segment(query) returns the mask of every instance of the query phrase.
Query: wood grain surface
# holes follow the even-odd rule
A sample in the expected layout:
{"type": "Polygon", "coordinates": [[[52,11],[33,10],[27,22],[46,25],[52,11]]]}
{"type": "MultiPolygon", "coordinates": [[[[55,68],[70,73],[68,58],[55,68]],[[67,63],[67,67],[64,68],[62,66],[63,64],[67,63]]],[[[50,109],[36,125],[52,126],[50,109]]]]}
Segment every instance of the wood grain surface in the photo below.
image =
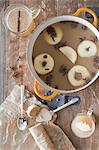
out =
{"type": "MultiPolygon", "coordinates": [[[[25,84],[27,88],[31,91],[33,91],[33,84],[34,80],[32,75],[31,75],[27,65],[26,56],[30,36],[23,38],[17,39],[16,36],[6,30],[6,35],[2,24],[0,21],[0,34],[1,32],[0,39],[0,45],[1,49],[0,56],[0,103],[2,103],[5,98],[9,93],[16,83],[21,84],[21,83],[25,84]]],[[[78,150],[99,150],[99,108],[98,103],[94,112],[96,120],[96,129],[94,133],[90,138],[86,139],[82,139],[78,138],[72,133],[70,125],[71,125],[71,122],[76,115],[76,114],[85,110],[87,111],[90,105],[94,103],[96,100],[96,96],[99,101],[99,77],[91,86],[84,90],[80,92],[73,94],[74,95],[79,95],[81,98],[81,102],[79,105],[75,105],[62,110],[58,113],[58,118],[56,123],[59,125],[68,136],[73,144],[77,149],[78,150]]],[[[57,0],[28,0],[6,0],[5,3],[5,7],[6,7],[11,4],[20,3],[20,2],[30,7],[38,3],[41,7],[42,5],[42,10],[40,14],[36,20],[35,19],[36,25],[37,25],[48,18],[53,16],[67,14],[72,14],[81,4],[77,3],[81,1],[77,0],[73,1],[65,0],[60,1],[57,4],[57,0]]],[[[95,4],[94,0],[93,1],[93,5],[95,4]]],[[[85,3],[83,4],[82,2],[82,6],[86,4],[85,3]]],[[[1,11],[1,15],[2,17],[2,13],[1,11]]]]}

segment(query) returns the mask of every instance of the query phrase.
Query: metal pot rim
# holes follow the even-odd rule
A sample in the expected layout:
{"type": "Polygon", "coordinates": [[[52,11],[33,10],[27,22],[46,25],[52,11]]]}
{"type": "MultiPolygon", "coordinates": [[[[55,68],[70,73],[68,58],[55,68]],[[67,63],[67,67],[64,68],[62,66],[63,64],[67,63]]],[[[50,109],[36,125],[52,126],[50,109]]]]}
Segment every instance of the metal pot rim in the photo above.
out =
{"type": "Polygon", "coordinates": [[[37,81],[39,81],[40,84],[44,86],[44,87],[53,91],[56,91],[62,93],[72,93],[80,91],[86,88],[94,82],[99,76],[99,70],[97,70],[97,73],[91,81],[87,84],[79,88],[72,90],[62,90],[56,89],[52,87],[51,87],[44,83],[44,81],[40,79],[40,78],[37,74],[33,65],[32,59],[33,49],[35,42],[41,32],[48,26],[61,21],[71,21],[79,23],[86,26],[87,27],[95,34],[99,41],[99,33],[97,29],[89,22],[79,17],[68,15],[64,15],[66,16],[60,16],[51,18],[46,21],[45,21],[39,25],[37,27],[33,33],[32,34],[30,40],[28,49],[27,53],[27,57],[28,65],[32,74],[37,81]]]}

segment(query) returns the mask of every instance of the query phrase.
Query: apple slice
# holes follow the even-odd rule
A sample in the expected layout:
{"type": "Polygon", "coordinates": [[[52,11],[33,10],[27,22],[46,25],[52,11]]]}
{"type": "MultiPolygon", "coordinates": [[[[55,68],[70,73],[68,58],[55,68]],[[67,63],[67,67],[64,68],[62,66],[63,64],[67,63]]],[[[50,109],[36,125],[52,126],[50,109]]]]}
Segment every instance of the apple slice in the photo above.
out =
{"type": "Polygon", "coordinates": [[[44,38],[47,43],[51,45],[56,45],[57,44],[62,40],[63,36],[63,32],[59,24],[53,24],[55,25],[48,26],[44,32],[44,38]]]}
{"type": "Polygon", "coordinates": [[[62,46],[64,47],[60,47],[59,50],[71,61],[74,65],[77,59],[77,55],[74,49],[68,46],[62,46]]]}
{"type": "Polygon", "coordinates": [[[91,57],[96,55],[97,51],[97,47],[95,43],[91,41],[87,40],[85,40],[79,44],[77,50],[79,56],[82,57],[91,57]]]}
{"type": "Polygon", "coordinates": [[[71,85],[76,87],[77,86],[81,86],[86,83],[87,80],[90,79],[90,74],[86,67],[79,65],[75,65],[77,66],[72,67],[70,71],[68,73],[68,79],[71,84],[71,85]]]}

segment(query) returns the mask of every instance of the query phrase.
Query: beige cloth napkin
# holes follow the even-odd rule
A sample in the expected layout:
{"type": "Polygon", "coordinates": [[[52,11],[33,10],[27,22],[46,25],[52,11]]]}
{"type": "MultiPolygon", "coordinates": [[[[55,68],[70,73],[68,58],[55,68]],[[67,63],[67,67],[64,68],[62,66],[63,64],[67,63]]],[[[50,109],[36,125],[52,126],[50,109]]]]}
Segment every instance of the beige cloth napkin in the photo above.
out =
{"type": "MultiPolygon", "coordinates": [[[[39,149],[34,139],[30,133],[28,129],[24,131],[19,131],[19,129],[17,127],[17,118],[19,114],[18,108],[20,103],[20,87],[16,85],[9,96],[8,96],[4,102],[4,103],[1,104],[0,109],[0,150],[39,150],[39,149]]],[[[54,144],[56,149],[57,150],[75,150],[74,146],[72,144],[68,138],[60,128],[52,123],[48,124],[44,124],[44,127],[48,135],[54,144]]]]}

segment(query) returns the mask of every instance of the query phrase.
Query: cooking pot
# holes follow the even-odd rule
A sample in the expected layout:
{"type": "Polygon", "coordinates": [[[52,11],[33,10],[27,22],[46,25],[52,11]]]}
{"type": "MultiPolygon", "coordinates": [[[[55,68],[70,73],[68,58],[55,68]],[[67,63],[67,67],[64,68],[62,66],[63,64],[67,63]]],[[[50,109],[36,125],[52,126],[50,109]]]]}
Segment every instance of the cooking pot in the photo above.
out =
{"type": "Polygon", "coordinates": [[[98,69],[97,73],[91,81],[87,84],[82,87],[78,88],[79,89],[70,90],[66,91],[68,90],[61,90],[53,88],[49,86],[41,80],[39,76],[37,74],[33,65],[32,57],[34,44],[35,44],[36,40],[41,32],[49,26],[55,23],[62,21],[71,21],[79,23],[87,27],[92,31],[93,31],[93,32],[99,41],[99,33],[97,29],[96,30],[97,24],[97,17],[95,13],[91,10],[88,8],[81,8],[77,10],[76,13],[73,14],[73,16],[69,15],[60,16],[51,18],[52,19],[49,19],[38,26],[32,34],[31,37],[29,44],[29,46],[27,54],[27,59],[30,70],[35,79],[34,84],[34,92],[41,98],[46,100],[50,100],[54,98],[57,95],[61,93],[72,93],[82,90],[86,88],[90,85],[98,78],[99,74],[99,70],[98,69]],[[92,24],[89,22],[79,17],[78,17],[82,12],[86,12],[90,13],[93,17],[93,22],[92,24]],[[52,94],[48,96],[44,96],[43,94],[39,92],[39,89],[38,91],[40,85],[44,86],[43,87],[48,89],[52,91],[52,94]]]}

